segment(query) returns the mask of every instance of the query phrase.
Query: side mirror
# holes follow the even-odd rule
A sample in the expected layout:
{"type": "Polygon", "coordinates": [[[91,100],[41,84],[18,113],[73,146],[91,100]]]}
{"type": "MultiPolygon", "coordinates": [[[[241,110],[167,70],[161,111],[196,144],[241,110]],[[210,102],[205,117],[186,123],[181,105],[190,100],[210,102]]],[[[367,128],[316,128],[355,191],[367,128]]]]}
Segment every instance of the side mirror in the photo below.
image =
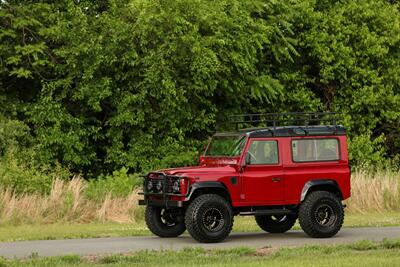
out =
{"type": "Polygon", "coordinates": [[[246,166],[246,165],[250,165],[251,163],[251,155],[248,153],[247,152],[244,158],[244,162],[241,164],[240,169],[241,174],[244,170],[246,166]]]}

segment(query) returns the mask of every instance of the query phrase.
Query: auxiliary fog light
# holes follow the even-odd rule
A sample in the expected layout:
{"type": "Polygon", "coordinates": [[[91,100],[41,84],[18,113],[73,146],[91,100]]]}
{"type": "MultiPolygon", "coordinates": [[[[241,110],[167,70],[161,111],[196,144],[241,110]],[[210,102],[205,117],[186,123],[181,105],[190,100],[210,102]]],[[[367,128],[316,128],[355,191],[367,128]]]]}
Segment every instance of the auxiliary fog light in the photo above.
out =
{"type": "Polygon", "coordinates": [[[173,185],[173,188],[172,188],[175,194],[176,193],[180,193],[180,181],[179,179],[175,181],[173,185]]]}
{"type": "Polygon", "coordinates": [[[147,184],[147,190],[150,191],[151,191],[151,190],[153,187],[153,185],[151,181],[148,181],[147,184]]]}
{"type": "Polygon", "coordinates": [[[162,181],[158,181],[156,187],[157,191],[161,191],[162,189],[162,181]]]}

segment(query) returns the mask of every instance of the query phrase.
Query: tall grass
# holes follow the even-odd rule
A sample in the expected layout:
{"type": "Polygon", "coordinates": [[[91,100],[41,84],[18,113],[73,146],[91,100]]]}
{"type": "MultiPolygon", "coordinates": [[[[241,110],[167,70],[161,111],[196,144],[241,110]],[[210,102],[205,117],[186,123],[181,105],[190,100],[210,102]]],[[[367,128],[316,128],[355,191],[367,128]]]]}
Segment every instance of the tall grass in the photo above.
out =
{"type": "MultiPolygon", "coordinates": [[[[133,190],[126,197],[120,197],[114,196],[110,193],[106,193],[102,198],[89,198],[85,191],[88,187],[88,183],[76,175],[73,179],[67,182],[61,179],[55,179],[52,184],[51,193],[47,195],[31,193],[16,193],[12,190],[8,188],[0,189],[0,224],[14,224],[33,223],[46,224],[58,222],[80,223],[97,222],[111,222],[130,223],[142,221],[143,210],[138,207],[137,203],[138,199],[137,190],[133,190]]],[[[352,175],[352,197],[346,203],[348,207],[348,211],[359,213],[374,211],[382,212],[387,211],[400,211],[400,173],[385,171],[372,172],[358,171],[352,175]]]]}
{"type": "Polygon", "coordinates": [[[400,172],[384,171],[385,170],[370,172],[372,171],[366,171],[360,170],[352,175],[351,184],[351,190],[352,194],[351,198],[346,201],[347,206],[349,211],[354,212],[366,212],[373,211],[377,212],[392,211],[400,211],[400,172]]]}
{"type": "Polygon", "coordinates": [[[104,222],[109,221],[125,223],[135,222],[140,215],[137,215],[137,204],[138,198],[137,191],[133,190],[127,197],[113,197],[110,193],[106,194],[102,200],[92,200],[87,198],[84,193],[87,182],[76,175],[71,181],[67,182],[57,178],[53,182],[50,194],[45,196],[41,194],[17,194],[12,190],[8,188],[0,189],[0,224],[42,223],[68,222],[83,223],[97,221],[104,222]]]}

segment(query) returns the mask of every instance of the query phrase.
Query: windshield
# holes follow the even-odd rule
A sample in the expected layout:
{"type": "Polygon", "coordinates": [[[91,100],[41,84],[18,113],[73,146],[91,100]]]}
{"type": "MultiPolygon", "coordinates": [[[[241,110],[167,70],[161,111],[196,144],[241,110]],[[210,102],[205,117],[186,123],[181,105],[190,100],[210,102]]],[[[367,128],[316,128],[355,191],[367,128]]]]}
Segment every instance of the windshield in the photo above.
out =
{"type": "Polygon", "coordinates": [[[205,153],[205,156],[239,156],[242,152],[246,140],[246,136],[242,135],[238,135],[234,136],[214,136],[211,141],[205,153]]]}

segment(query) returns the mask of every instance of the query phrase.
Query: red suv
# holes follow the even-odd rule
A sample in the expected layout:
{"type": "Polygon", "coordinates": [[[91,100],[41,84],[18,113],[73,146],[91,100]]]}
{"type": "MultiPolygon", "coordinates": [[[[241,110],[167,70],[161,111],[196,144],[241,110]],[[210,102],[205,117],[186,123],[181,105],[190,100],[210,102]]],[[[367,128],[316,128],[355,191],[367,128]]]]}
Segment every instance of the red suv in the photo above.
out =
{"type": "Polygon", "coordinates": [[[242,115],[245,120],[235,123],[273,123],[273,126],[239,130],[232,132],[215,133],[200,159],[199,166],[169,169],[152,172],[145,176],[143,193],[144,199],[139,201],[139,205],[146,205],[145,220],[150,231],[159,237],[177,237],[187,229],[191,236],[199,242],[221,242],[231,233],[234,215],[252,215],[262,230],[272,233],[281,233],[289,231],[298,218],[301,228],[311,237],[324,238],[334,236],[342,227],[344,216],[344,207],[341,202],[350,197],[350,175],[345,130],[343,126],[337,125],[335,120],[329,125],[309,125],[324,122],[320,115],[326,116],[327,113],[300,113],[302,119],[296,119],[299,113],[284,113],[296,122],[303,121],[308,118],[303,126],[277,126],[277,114],[242,115]],[[271,115],[273,119],[265,119],[271,115]]]}

